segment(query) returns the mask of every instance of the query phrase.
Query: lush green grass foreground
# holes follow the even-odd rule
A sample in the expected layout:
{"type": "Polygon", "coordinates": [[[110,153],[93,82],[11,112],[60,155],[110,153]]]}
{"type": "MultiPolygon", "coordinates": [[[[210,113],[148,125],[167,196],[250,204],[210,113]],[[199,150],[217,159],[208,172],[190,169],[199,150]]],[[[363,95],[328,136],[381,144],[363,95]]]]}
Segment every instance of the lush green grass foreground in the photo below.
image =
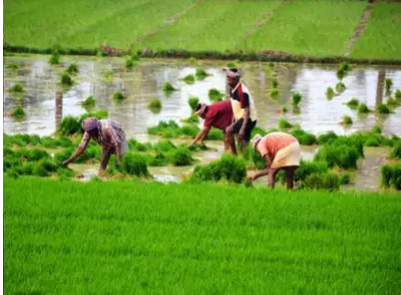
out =
{"type": "Polygon", "coordinates": [[[401,228],[401,198],[396,195],[361,194],[357,193],[295,192],[261,189],[248,189],[239,187],[168,185],[126,182],[92,182],[88,183],[22,178],[15,180],[4,178],[4,294],[85,294],[399,294],[401,278],[400,266],[401,228]]]}
{"type": "MultiPolygon", "coordinates": [[[[6,50],[48,53],[53,46],[59,46],[63,53],[78,54],[95,54],[101,45],[106,44],[129,53],[134,49],[150,48],[152,53],[146,56],[171,56],[176,57],[187,55],[199,58],[235,58],[259,60],[267,60],[337,62],[336,58],[344,58],[348,43],[353,35],[367,5],[367,1],[315,0],[271,0],[267,1],[175,0],[164,1],[154,0],[122,0],[118,1],[104,0],[74,0],[57,2],[46,0],[26,0],[22,1],[4,1],[4,37],[6,50]]],[[[372,14],[367,23],[367,29],[360,35],[350,56],[352,61],[369,62],[398,62],[401,58],[399,31],[401,11],[401,3],[392,3],[375,1],[372,14]]]]}

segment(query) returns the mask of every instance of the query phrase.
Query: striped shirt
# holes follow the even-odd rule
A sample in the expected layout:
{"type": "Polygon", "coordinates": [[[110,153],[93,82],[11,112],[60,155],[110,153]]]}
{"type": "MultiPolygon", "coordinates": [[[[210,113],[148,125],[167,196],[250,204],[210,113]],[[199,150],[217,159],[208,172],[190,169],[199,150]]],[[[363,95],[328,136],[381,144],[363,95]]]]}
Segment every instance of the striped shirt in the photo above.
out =
{"type": "MultiPolygon", "coordinates": [[[[121,125],[117,122],[110,120],[106,119],[98,120],[98,130],[99,130],[97,139],[94,139],[103,147],[112,148],[117,149],[115,148],[121,147],[122,143],[126,141],[125,134],[123,130],[121,125]]],[[[91,139],[91,137],[88,132],[85,132],[81,142],[79,145],[80,148],[86,148],[86,147],[91,139]]]]}

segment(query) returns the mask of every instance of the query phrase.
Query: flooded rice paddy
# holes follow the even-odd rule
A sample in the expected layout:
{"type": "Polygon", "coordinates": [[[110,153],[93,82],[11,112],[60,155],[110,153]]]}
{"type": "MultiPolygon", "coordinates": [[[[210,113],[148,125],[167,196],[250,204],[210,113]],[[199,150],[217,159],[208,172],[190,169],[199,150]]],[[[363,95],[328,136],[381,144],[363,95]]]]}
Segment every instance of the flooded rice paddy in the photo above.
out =
{"type": "MultiPolygon", "coordinates": [[[[125,68],[125,63],[123,58],[63,57],[61,65],[52,66],[47,63],[49,56],[38,56],[22,57],[17,56],[4,58],[4,87],[3,91],[4,125],[4,132],[11,134],[22,133],[49,135],[55,131],[57,125],[65,115],[79,115],[87,111],[78,104],[93,94],[97,102],[95,109],[108,109],[110,118],[119,121],[123,126],[128,137],[134,137],[141,141],[156,141],[158,138],[147,135],[147,127],[157,124],[161,120],[174,120],[178,122],[182,119],[190,116],[191,110],[187,102],[189,97],[196,96],[202,101],[210,103],[208,96],[209,89],[216,88],[224,93],[226,89],[225,72],[221,69],[226,66],[227,61],[198,61],[191,63],[187,60],[158,59],[142,60],[131,70],[125,68]],[[75,82],[71,88],[63,88],[59,82],[60,74],[73,60],[78,65],[80,73],[74,78],[75,82]],[[201,81],[197,81],[191,86],[179,80],[189,74],[194,74],[197,67],[202,67],[212,75],[201,81]],[[26,113],[26,120],[20,121],[8,116],[18,105],[22,105],[26,113]],[[153,112],[146,107],[154,97],[162,101],[162,108],[158,114],[153,112]],[[6,90],[17,82],[24,84],[25,93],[21,94],[10,93],[6,90]],[[162,85],[168,81],[179,90],[168,96],[163,93],[162,85]],[[126,97],[120,104],[113,101],[112,96],[115,91],[122,91],[126,97]],[[10,69],[9,64],[18,64],[18,69],[10,69]]],[[[243,74],[243,82],[250,90],[256,106],[259,126],[265,129],[277,127],[278,120],[283,117],[291,123],[299,124],[304,130],[317,135],[331,130],[339,134],[347,134],[360,130],[369,130],[376,124],[382,125],[383,134],[401,136],[401,107],[388,116],[371,113],[362,117],[345,105],[351,98],[355,97],[372,109],[386,100],[382,83],[384,78],[391,78],[393,82],[393,89],[401,89],[401,67],[385,66],[353,66],[352,71],[343,81],[347,89],[329,101],[326,97],[326,90],[329,86],[334,89],[338,81],[336,74],[337,65],[295,64],[275,63],[274,71],[278,80],[280,93],[276,101],[268,97],[271,87],[271,76],[266,73],[267,63],[248,62],[240,64],[243,74]],[[298,112],[293,113],[291,105],[293,92],[301,92],[302,98],[298,112]],[[354,123],[349,129],[340,125],[343,115],[349,115],[354,123]],[[282,115],[281,110],[286,105],[289,112],[282,115]]],[[[376,149],[367,152],[367,157],[360,164],[351,186],[367,189],[378,189],[380,181],[380,166],[386,161],[387,151],[383,149],[376,149]]],[[[157,167],[149,169],[157,180],[164,181],[179,181],[185,173],[191,171],[191,167],[157,167]]],[[[194,156],[203,164],[219,157],[223,148],[220,142],[207,143],[215,149],[194,156]]],[[[84,173],[84,179],[97,172],[97,165],[75,165],[84,173]]],[[[318,147],[303,147],[303,157],[308,159],[312,157],[318,147]]]]}

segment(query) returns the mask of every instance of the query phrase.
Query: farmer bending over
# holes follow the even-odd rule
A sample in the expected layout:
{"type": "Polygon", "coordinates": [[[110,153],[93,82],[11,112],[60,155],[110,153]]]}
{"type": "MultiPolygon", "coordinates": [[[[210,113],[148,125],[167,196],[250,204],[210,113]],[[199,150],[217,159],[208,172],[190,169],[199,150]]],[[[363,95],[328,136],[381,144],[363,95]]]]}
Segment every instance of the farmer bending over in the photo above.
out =
{"type": "Polygon", "coordinates": [[[196,114],[204,120],[204,124],[202,129],[193,141],[188,147],[192,146],[199,141],[201,145],[208,134],[211,128],[214,127],[222,130],[224,134],[225,151],[228,151],[228,142],[226,136],[225,129],[230,126],[233,120],[233,114],[230,101],[219,101],[209,106],[203,103],[199,103],[196,108],[196,114]]]}
{"type": "Polygon", "coordinates": [[[107,119],[99,120],[95,118],[87,118],[82,123],[82,127],[85,132],[81,142],[75,152],[70,158],[62,163],[66,166],[75,160],[78,156],[82,154],[87,147],[90,140],[92,139],[97,142],[102,146],[102,150],[101,163],[99,171],[100,172],[106,169],[111,155],[115,152],[117,160],[117,164],[120,164],[122,156],[128,149],[128,145],[124,133],[120,124],[114,121],[108,120],[107,119]]]}
{"type": "Polygon", "coordinates": [[[276,133],[271,133],[263,137],[258,134],[252,139],[251,144],[252,148],[256,151],[259,152],[266,162],[266,168],[263,170],[257,173],[252,177],[250,179],[254,181],[262,176],[268,175],[268,182],[270,187],[274,188],[275,184],[275,177],[278,171],[282,169],[286,171],[287,189],[293,189],[294,175],[294,171],[299,167],[300,153],[300,146],[298,140],[294,137],[292,135],[280,132],[274,132],[276,133]]]}
{"type": "Polygon", "coordinates": [[[232,152],[236,155],[236,150],[234,136],[236,134],[242,152],[250,139],[252,130],[255,126],[257,121],[256,112],[254,108],[254,104],[251,96],[248,90],[244,84],[240,82],[241,72],[235,68],[230,68],[227,73],[227,82],[230,87],[230,97],[234,119],[234,123],[226,129],[228,141],[232,152]]]}

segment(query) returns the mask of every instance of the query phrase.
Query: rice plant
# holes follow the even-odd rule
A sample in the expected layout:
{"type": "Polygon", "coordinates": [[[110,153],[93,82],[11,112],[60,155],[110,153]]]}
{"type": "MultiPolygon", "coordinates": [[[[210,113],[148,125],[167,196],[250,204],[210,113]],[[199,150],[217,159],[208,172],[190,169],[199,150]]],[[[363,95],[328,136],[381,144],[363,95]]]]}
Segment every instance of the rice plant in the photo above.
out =
{"type": "Polygon", "coordinates": [[[328,99],[332,99],[336,94],[332,88],[330,87],[329,86],[326,90],[326,96],[328,99]]]}
{"type": "Polygon", "coordinates": [[[188,101],[188,103],[192,111],[195,111],[197,106],[199,103],[199,98],[197,97],[190,97],[188,101]]]}
{"type": "Polygon", "coordinates": [[[343,118],[343,123],[346,125],[352,125],[353,123],[352,118],[350,116],[346,115],[344,115],[343,118]]]}
{"type": "Polygon", "coordinates": [[[392,85],[393,87],[393,82],[391,78],[387,78],[386,80],[385,78],[385,91],[387,96],[391,95],[392,85]]]}
{"type": "Polygon", "coordinates": [[[165,82],[162,87],[163,92],[167,95],[171,94],[173,92],[178,90],[170,84],[171,83],[165,82]]]}
{"type": "Polygon", "coordinates": [[[358,114],[366,114],[370,112],[372,111],[367,107],[367,105],[363,103],[361,103],[358,108],[358,114]]]}
{"type": "Polygon", "coordinates": [[[14,84],[11,88],[10,87],[8,91],[11,92],[16,93],[20,93],[24,92],[24,88],[22,84],[21,83],[18,83],[14,84]]]}
{"type": "Polygon", "coordinates": [[[388,109],[387,105],[382,103],[383,104],[379,104],[377,108],[378,113],[381,114],[389,114],[390,112],[389,107],[388,109]]]}
{"type": "Polygon", "coordinates": [[[337,93],[342,93],[346,88],[345,84],[344,83],[340,81],[340,83],[339,81],[336,85],[336,89],[337,93]]]}
{"type": "Polygon", "coordinates": [[[78,67],[75,63],[71,63],[69,67],[68,67],[66,71],[67,71],[68,74],[73,75],[77,74],[79,72],[79,68],[78,67]]]}
{"type": "Polygon", "coordinates": [[[79,104],[83,107],[87,108],[91,108],[95,106],[96,104],[96,100],[93,96],[89,96],[89,97],[79,104]]]}
{"type": "Polygon", "coordinates": [[[282,117],[279,121],[278,126],[281,129],[287,129],[292,127],[292,124],[288,122],[288,121],[283,118],[282,117]]]}
{"type": "Polygon", "coordinates": [[[272,88],[274,89],[271,89],[270,93],[270,97],[273,99],[277,99],[279,95],[279,90],[276,88],[272,88]]]}
{"type": "Polygon", "coordinates": [[[360,102],[359,101],[357,98],[353,98],[345,104],[347,105],[347,106],[352,109],[357,109],[359,105],[360,102]]]}
{"type": "Polygon", "coordinates": [[[224,95],[225,94],[223,94],[218,90],[214,88],[210,89],[209,88],[208,95],[210,100],[214,102],[221,101],[223,99],[224,95]]]}
{"type": "Polygon", "coordinates": [[[11,116],[14,118],[18,119],[22,119],[25,118],[26,115],[24,110],[21,105],[19,106],[11,112],[11,116]]]}
{"type": "Polygon", "coordinates": [[[187,76],[181,79],[181,80],[190,85],[194,84],[195,82],[195,76],[193,75],[187,75],[187,76]]]}
{"type": "Polygon", "coordinates": [[[195,75],[198,80],[202,80],[206,78],[208,76],[210,76],[210,74],[209,74],[202,68],[197,68],[196,71],[195,75]]]}
{"type": "Polygon", "coordinates": [[[160,100],[161,99],[155,98],[153,99],[152,99],[148,106],[151,109],[160,109],[162,108],[162,104],[160,100]]]}
{"type": "Polygon", "coordinates": [[[50,63],[48,64],[54,65],[59,64],[61,60],[60,55],[58,51],[54,51],[51,56],[48,62],[50,63]]]}
{"type": "Polygon", "coordinates": [[[121,93],[123,92],[117,91],[115,92],[114,92],[113,96],[113,100],[117,101],[121,101],[125,98],[123,94],[121,93]]]}
{"type": "Polygon", "coordinates": [[[377,125],[377,124],[373,126],[371,132],[373,133],[380,134],[382,133],[382,129],[381,129],[380,125],[377,125]]]}
{"type": "Polygon", "coordinates": [[[292,101],[294,106],[299,106],[297,105],[301,102],[302,98],[302,95],[300,93],[296,92],[297,93],[293,93],[292,97],[292,101]]]}
{"type": "Polygon", "coordinates": [[[69,72],[65,71],[61,74],[60,80],[61,84],[66,85],[64,86],[69,86],[73,85],[73,81],[71,77],[68,73],[69,72]]]}

